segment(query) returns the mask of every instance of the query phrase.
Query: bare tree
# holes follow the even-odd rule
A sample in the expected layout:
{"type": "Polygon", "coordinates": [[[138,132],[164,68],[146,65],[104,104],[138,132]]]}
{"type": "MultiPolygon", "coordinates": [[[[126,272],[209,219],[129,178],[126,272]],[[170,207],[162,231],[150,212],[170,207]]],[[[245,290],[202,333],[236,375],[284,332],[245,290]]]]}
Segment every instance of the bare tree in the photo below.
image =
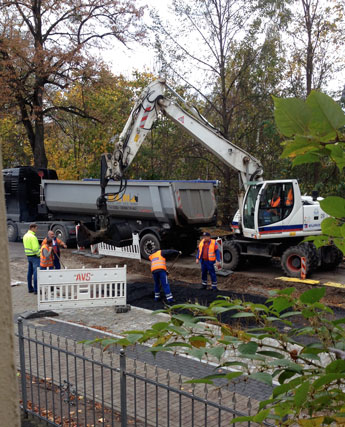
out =
{"type": "MultiPolygon", "coordinates": [[[[242,110],[248,107],[248,100],[253,98],[253,87],[259,83],[249,75],[262,59],[262,54],[267,41],[258,38],[258,34],[269,30],[265,27],[271,22],[268,9],[273,2],[250,0],[200,0],[190,1],[174,0],[174,17],[170,22],[164,22],[156,16],[152,28],[156,35],[156,46],[163,70],[172,78],[185,83],[203,104],[203,113],[221,132],[226,138],[245,148],[254,130],[255,134],[253,139],[255,142],[257,130],[253,128],[264,119],[258,116],[244,125],[242,118],[250,115],[242,110]],[[249,122],[252,129],[246,128],[249,122]]],[[[217,168],[223,172],[221,177],[223,190],[225,211],[231,212],[230,193],[236,201],[234,190],[237,186],[237,175],[228,167],[217,161],[217,168]]],[[[274,16],[284,2],[275,1],[276,8],[270,11],[274,16]]],[[[192,156],[206,156],[211,159],[204,150],[198,150],[192,156]]],[[[265,91],[266,98],[272,89],[272,85],[267,84],[265,91]]],[[[257,98],[263,97],[256,93],[257,98]]],[[[271,53],[266,49],[266,55],[271,53]]],[[[262,79],[262,89],[265,84],[262,79]]],[[[189,143],[188,148],[194,145],[189,143]]]]}
{"type": "Polygon", "coordinates": [[[66,105],[60,96],[60,103],[56,103],[55,91],[67,88],[70,83],[78,78],[87,79],[92,77],[95,65],[92,59],[92,50],[100,48],[111,38],[123,44],[130,40],[143,38],[143,31],[139,24],[144,8],[136,8],[132,0],[15,0],[11,1],[0,1],[0,56],[1,60],[0,73],[0,107],[8,112],[10,108],[18,108],[20,115],[20,120],[23,124],[33,153],[34,163],[37,167],[48,167],[44,143],[44,124],[47,117],[59,109],[88,118],[87,112],[70,105],[66,105]]]}
{"type": "Polygon", "coordinates": [[[296,0],[291,5],[291,19],[288,32],[289,37],[287,41],[289,48],[291,57],[289,63],[291,72],[290,74],[292,85],[294,95],[299,96],[303,95],[308,96],[312,89],[325,89],[330,78],[333,77],[333,73],[338,71],[342,63],[344,38],[344,31],[343,18],[345,10],[344,2],[340,1],[318,0],[296,0]]]}

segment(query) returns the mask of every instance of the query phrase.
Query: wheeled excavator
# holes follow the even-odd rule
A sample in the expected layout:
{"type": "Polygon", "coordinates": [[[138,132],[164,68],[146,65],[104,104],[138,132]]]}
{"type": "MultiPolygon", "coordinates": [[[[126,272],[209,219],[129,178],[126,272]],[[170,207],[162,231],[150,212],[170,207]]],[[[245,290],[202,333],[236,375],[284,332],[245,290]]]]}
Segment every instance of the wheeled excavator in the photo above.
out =
{"type": "Polygon", "coordinates": [[[307,275],[318,267],[325,269],[334,269],[343,259],[342,253],[333,245],[328,245],[318,249],[310,242],[302,242],[306,237],[321,234],[321,221],[328,216],[320,207],[318,194],[314,191],[312,196],[302,196],[297,179],[271,180],[263,180],[263,168],[261,162],[249,153],[223,137],[220,132],[203,117],[195,107],[191,107],[163,78],[159,78],[146,87],[135,104],[120,136],[115,142],[114,152],[103,154],[101,160],[101,195],[97,201],[100,214],[99,232],[87,235],[94,243],[107,236],[107,240],[119,245],[122,239],[127,245],[131,235],[123,224],[121,229],[107,226],[107,201],[115,195],[106,192],[107,183],[111,180],[120,181],[120,191],[125,191],[125,173],[131,164],[153,124],[162,115],[169,118],[188,133],[228,166],[238,172],[239,182],[238,208],[232,223],[232,233],[223,238],[223,267],[234,271],[245,261],[254,257],[265,259],[279,256],[284,272],[291,277],[301,277],[301,258],[305,258],[307,275]],[[173,99],[167,97],[166,93],[173,95],[173,99]]]}

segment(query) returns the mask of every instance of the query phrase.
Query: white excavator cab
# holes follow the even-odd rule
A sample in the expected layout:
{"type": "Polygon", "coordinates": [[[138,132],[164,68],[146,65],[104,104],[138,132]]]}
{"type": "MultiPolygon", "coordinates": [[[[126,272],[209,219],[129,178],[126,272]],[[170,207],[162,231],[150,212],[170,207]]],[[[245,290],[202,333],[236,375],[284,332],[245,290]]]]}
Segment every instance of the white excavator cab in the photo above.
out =
{"type": "Polygon", "coordinates": [[[250,184],[247,190],[242,208],[242,232],[244,237],[258,239],[265,239],[278,237],[285,237],[298,236],[304,233],[303,203],[299,187],[297,180],[277,180],[273,181],[263,181],[250,184]]]}

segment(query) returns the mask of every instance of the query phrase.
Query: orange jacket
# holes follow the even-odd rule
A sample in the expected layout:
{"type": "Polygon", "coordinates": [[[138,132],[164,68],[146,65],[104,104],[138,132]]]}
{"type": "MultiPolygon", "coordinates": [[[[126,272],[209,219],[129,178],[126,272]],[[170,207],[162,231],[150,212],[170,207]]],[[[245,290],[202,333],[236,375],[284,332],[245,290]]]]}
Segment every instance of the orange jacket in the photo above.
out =
{"type": "Polygon", "coordinates": [[[47,256],[45,256],[43,252],[45,248],[48,252],[50,248],[48,244],[42,244],[41,248],[40,261],[40,266],[43,267],[52,267],[54,266],[53,259],[53,254],[52,250],[51,253],[47,256]]]}
{"type": "Polygon", "coordinates": [[[293,205],[293,191],[291,187],[290,189],[287,196],[286,203],[285,201],[286,206],[290,206],[293,205]]]}
{"type": "Polygon", "coordinates": [[[273,200],[273,199],[271,200],[270,205],[272,207],[278,207],[280,205],[280,201],[281,201],[280,197],[277,197],[277,198],[273,200]]]}
{"type": "Polygon", "coordinates": [[[166,260],[161,254],[161,250],[159,250],[149,256],[149,260],[151,261],[151,272],[153,272],[157,270],[167,270],[166,265],[166,260]]]}
{"type": "MultiPolygon", "coordinates": [[[[211,239],[208,251],[208,257],[209,261],[216,261],[216,241],[213,239],[211,239]]],[[[205,239],[202,239],[199,245],[198,258],[200,259],[202,256],[202,254],[204,242],[205,239]]]]}

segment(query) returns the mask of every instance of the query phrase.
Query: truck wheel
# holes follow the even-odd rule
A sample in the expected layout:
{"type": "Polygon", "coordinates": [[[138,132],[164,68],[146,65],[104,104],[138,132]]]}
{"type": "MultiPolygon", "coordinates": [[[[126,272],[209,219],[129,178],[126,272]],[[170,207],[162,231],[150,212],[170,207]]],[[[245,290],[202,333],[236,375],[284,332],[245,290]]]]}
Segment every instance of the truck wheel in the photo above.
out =
{"type": "Polygon", "coordinates": [[[56,225],[54,227],[53,225],[52,231],[56,234],[54,235],[65,243],[67,244],[68,236],[65,227],[62,225],[56,225]]]}
{"type": "Polygon", "coordinates": [[[301,258],[304,257],[306,258],[306,276],[310,275],[310,274],[313,269],[313,265],[312,258],[309,252],[307,247],[303,245],[299,245],[297,246],[293,246],[285,250],[281,258],[281,266],[283,270],[288,277],[301,278],[301,258]]]}
{"type": "Polygon", "coordinates": [[[328,246],[322,247],[321,252],[321,266],[322,270],[329,271],[335,269],[343,260],[343,254],[336,246],[332,245],[333,246],[328,246]]]}
{"type": "Polygon", "coordinates": [[[140,240],[140,247],[141,255],[144,259],[148,259],[151,254],[159,250],[160,250],[160,243],[159,239],[153,234],[149,233],[143,236],[140,240]]]}
{"type": "Polygon", "coordinates": [[[225,241],[223,244],[223,266],[225,269],[232,270],[236,270],[240,263],[241,258],[239,246],[235,243],[231,241],[225,241]]]}
{"type": "Polygon", "coordinates": [[[18,228],[16,224],[12,221],[11,220],[7,221],[7,227],[8,241],[13,242],[17,241],[18,237],[18,228]]]}

